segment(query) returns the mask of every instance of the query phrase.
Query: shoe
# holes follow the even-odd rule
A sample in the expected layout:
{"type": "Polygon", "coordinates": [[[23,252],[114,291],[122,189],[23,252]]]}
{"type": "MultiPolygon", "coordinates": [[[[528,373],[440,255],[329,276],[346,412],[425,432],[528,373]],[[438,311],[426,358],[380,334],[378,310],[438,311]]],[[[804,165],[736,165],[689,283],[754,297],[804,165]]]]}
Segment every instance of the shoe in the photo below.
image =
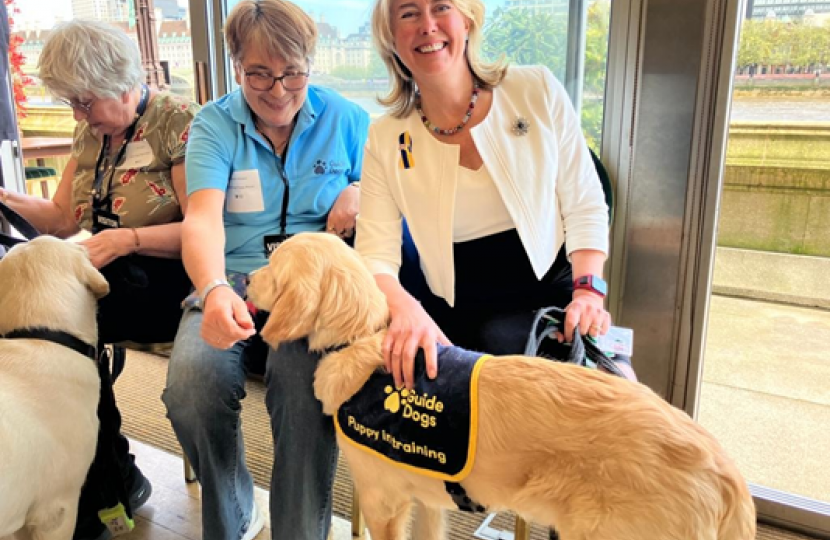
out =
{"type": "Polygon", "coordinates": [[[556,530],[552,529],[549,529],[549,540],[559,540],[559,536],[556,530]]]}
{"type": "Polygon", "coordinates": [[[152,493],[152,486],[148,479],[144,476],[138,468],[134,466],[134,470],[132,475],[133,479],[132,483],[129,489],[129,501],[133,514],[146,503],[152,493]]]}
{"type": "Polygon", "coordinates": [[[262,530],[264,526],[264,515],[260,512],[256,503],[254,503],[251,512],[251,516],[247,527],[241,539],[242,540],[253,540],[262,530]]]}

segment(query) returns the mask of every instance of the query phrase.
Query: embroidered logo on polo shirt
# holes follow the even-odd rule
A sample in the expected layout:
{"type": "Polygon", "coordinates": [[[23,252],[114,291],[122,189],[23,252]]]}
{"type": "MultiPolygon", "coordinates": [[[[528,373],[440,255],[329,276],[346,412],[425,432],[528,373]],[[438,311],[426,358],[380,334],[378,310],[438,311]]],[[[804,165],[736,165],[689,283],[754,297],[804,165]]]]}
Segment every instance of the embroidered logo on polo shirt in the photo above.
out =
{"type": "Polygon", "coordinates": [[[320,160],[316,160],[313,166],[313,171],[316,175],[331,174],[341,174],[345,172],[347,168],[347,163],[336,160],[331,160],[328,162],[321,159],[320,160]]]}

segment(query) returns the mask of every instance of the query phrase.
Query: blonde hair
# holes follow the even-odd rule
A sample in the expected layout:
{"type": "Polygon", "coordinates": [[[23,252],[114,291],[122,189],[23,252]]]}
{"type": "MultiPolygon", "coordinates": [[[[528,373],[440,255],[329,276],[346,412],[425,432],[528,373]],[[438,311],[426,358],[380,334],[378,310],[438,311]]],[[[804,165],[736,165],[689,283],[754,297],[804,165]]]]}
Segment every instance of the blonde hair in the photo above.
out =
{"type": "Polygon", "coordinates": [[[50,32],[38,61],[39,76],[50,93],[60,98],[73,99],[89,94],[102,98],[117,98],[139,86],[144,78],[140,53],[136,44],[121,30],[104,22],[76,19],[58,25],[50,32]]]}
{"type": "Polygon", "coordinates": [[[279,57],[286,61],[309,61],[315,51],[317,36],[317,29],[315,23],[300,7],[286,0],[242,0],[233,7],[227,19],[224,30],[225,39],[231,59],[238,64],[242,62],[249,45],[256,44],[262,46],[269,57],[279,57]]]}
{"type": "MultiPolygon", "coordinates": [[[[391,108],[391,114],[399,119],[405,117],[413,112],[416,102],[416,88],[410,71],[397,56],[395,52],[391,7],[394,0],[376,0],[372,15],[372,32],[374,45],[386,67],[390,77],[392,87],[388,95],[377,99],[381,104],[391,108]]],[[[494,62],[484,62],[480,56],[480,49],[483,38],[482,30],[485,14],[485,6],[481,0],[452,0],[453,4],[470,22],[466,52],[467,63],[474,78],[482,88],[490,89],[498,85],[504,77],[507,69],[507,64],[503,57],[494,62]]]]}

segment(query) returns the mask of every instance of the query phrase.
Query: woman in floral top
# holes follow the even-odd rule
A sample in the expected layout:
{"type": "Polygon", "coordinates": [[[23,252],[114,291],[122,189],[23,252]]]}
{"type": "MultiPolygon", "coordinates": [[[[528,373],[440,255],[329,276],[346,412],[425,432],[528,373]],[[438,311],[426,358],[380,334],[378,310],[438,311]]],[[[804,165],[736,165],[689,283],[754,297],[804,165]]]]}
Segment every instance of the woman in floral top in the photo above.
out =
{"type": "MultiPolygon", "coordinates": [[[[0,198],[42,232],[66,239],[84,230],[92,234],[80,242],[87,247],[92,262],[110,282],[111,292],[99,302],[99,343],[135,342],[153,343],[173,341],[181,314],[180,304],[192,288],[181,261],[181,224],[187,204],[184,159],[190,124],[200,106],[184,98],[150,89],[141,82],[144,78],[139,51],[130,38],[114,26],[92,21],[70,21],[52,30],[39,60],[40,78],[51,93],[71,106],[76,123],[71,156],[52,201],[0,190],[0,198]]],[[[81,497],[75,539],[106,539],[111,535],[98,517],[98,510],[114,505],[101,485],[112,485],[119,479],[101,464],[101,444],[81,497]]],[[[116,459],[133,511],[146,501],[152,488],[134,464],[126,439],[119,434],[114,442],[116,459]]],[[[119,433],[120,419],[108,380],[102,380],[102,398],[99,414],[102,420],[102,433],[119,433]]]]}

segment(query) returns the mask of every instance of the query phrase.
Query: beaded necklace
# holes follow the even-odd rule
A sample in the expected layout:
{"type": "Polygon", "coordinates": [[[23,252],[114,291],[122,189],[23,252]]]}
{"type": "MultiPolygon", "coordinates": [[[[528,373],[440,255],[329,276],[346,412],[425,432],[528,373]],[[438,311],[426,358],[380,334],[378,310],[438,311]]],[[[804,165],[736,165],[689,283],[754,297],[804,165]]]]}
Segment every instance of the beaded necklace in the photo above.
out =
{"type": "Polygon", "coordinates": [[[458,125],[449,129],[442,129],[432,124],[424,113],[421,107],[421,99],[420,92],[416,92],[416,109],[425,127],[430,130],[438,134],[445,135],[452,135],[462,130],[470,119],[473,113],[474,107],[479,95],[479,85],[476,81],[474,85],[468,109],[464,117],[458,125]]]}

